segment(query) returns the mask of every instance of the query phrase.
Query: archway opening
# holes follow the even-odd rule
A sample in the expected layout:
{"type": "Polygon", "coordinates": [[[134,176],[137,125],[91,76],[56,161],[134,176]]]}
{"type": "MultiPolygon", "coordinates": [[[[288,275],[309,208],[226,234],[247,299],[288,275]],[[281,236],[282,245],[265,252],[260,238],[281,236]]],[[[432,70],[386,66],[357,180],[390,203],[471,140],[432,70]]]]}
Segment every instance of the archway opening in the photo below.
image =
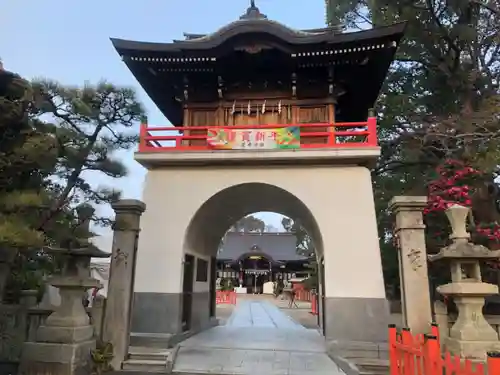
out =
{"type": "MultiPolygon", "coordinates": [[[[233,290],[240,296],[247,294],[271,297],[277,293],[276,288],[295,290],[302,289],[309,291],[313,288],[324,296],[324,284],[319,289],[318,261],[323,255],[323,243],[318,226],[310,211],[303,202],[286,190],[269,184],[259,183],[246,183],[227,188],[219,192],[206,201],[197,211],[191,221],[185,234],[184,249],[185,254],[194,254],[209,260],[212,265],[210,283],[210,315],[214,316],[216,312],[215,301],[217,290],[233,290]],[[265,220],[273,216],[273,220],[265,220]]],[[[318,316],[315,326],[320,325],[321,321],[318,316]]],[[[185,311],[186,320],[191,312],[185,311]]],[[[288,294],[279,296],[286,299],[288,294]]],[[[191,307],[185,306],[186,310],[191,307]]]]}
{"type": "Polygon", "coordinates": [[[237,221],[225,234],[220,242],[216,257],[217,263],[217,288],[223,290],[236,288],[239,294],[250,294],[279,295],[282,291],[285,284],[296,283],[295,287],[307,290],[317,289],[317,282],[316,253],[310,235],[299,223],[279,214],[267,212],[248,215],[237,221]]]}
{"type": "Polygon", "coordinates": [[[256,212],[272,212],[290,218],[301,225],[310,236],[317,256],[321,257],[323,253],[323,243],[319,228],[311,212],[302,201],[289,192],[273,185],[262,183],[245,183],[227,188],[210,197],[196,212],[188,227],[185,235],[184,250],[188,252],[192,251],[210,256],[215,256],[219,248],[220,242],[228,230],[242,218],[256,212]]]}

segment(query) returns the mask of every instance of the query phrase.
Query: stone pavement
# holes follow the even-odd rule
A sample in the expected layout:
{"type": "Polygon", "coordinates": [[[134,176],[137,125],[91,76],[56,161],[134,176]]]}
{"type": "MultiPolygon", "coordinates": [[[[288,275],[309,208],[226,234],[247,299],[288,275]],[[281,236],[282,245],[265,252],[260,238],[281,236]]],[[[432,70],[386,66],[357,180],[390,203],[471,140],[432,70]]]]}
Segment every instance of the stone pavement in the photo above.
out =
{"type": "Polygon", "coordinates": [[[243,301],[238,303],[233,313],[225,325],[213,328],[190,338],[182,343],[178,352],[173,369],[174,374],[186,374],[291,375],[339,375],[344,374],[332,360],[325,353],[324,339],[317,330],[307,329],[296,323],[271,303],[264,301],[243,301]]]}

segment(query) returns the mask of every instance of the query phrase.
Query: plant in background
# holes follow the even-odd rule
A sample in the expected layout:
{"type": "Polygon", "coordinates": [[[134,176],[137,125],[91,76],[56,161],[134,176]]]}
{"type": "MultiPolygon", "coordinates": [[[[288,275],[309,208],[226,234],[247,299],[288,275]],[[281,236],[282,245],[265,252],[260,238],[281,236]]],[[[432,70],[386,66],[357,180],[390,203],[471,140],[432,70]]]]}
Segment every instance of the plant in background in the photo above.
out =
{"type": "Polygon", "coordinates": [[[317,273],[311,274],[308,278],[303,281],[304,288],[309,291],[316,290],[318,290],[319,285],[318,282],[318,277],[317,273]]]}
{"type": "MultiPolygon", "coordinates": [[[[449,159],[436,169],[437,177],[428,184],[428,205],[424,212],[427,220],[432,221],[433,233],[434,237],[446,242],[448,235],[447,223],[442,214],[447,208],[454,204],[457,204],[468,207],[473,208],[474,196],[477,192],[476,186],[478,181],[483,177],[482,173],[461,161],[449,159]]],[[[497,222],[485,222],[478,220],[470,220],[469,230],[475,241],[483,242],[486,246],[495,243],[500,243],[500,224],[497,222]]]]}
{"type": "Polygon", "coordinates": [[[471,208],[472,202],[471,194],[473,190],[472,186],[474,182],[481,174],[480,172],[458,160],[449,159],[436,168],[437,177],[428,184],[428,205],[423,214],[430,214],[434,212],[442,212],[455,203],[471,208]]]}
{"type": "Polygon", "coordinates": [[[92,375],[100,375],[106,372],[112,371],[113,369],[111,365],[111,362],[114,356],[113,353],[113,346],[110,342],[106,342],[98,341],[96,345],[96,349],[91,350],[91,357],[93,364],[93,370],[92,375]]]}
{"type": "Polygon", "coordinates": [[[428,192],[428,204],[424,211],[425,218],[431,241],[430,247],[434,249],[439,249],[447,244],[449,232],[448,223],[443,213],[449,207],[454,204],[458,204],[468,207],[472,207],[472,196],[474,193],[474,186],[476,182],[481,176],[480,172],[460,161],[452,159],[448,159],[436,168],[435,172],[433,177],[427,186],[428,192]]]}
{"type": "Polygon", "coordinates": [[[221,285],[220,290],[223,291],[233,291],[234,289],[234,287],[232,279],[228,278],[222,278],[221,281],[221,285]]]}

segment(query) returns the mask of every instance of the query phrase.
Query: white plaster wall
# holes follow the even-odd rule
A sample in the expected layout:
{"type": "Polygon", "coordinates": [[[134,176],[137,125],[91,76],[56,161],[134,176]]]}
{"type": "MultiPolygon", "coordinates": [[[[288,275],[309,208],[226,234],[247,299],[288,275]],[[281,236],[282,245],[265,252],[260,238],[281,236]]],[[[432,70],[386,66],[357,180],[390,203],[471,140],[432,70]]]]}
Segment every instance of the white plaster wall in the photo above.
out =
{"type": "MultiPolygon", "coordinates": [[[[321,233],[325,257],[326,297],[339,297],[385,298],[370,172],[365,167],[351,166],[242,167],[235,168],[219,167],[154,169],[149,171],[145,183],[144,200],[148,208],[142,217],[136,273],[135,292],[181,292],[183,250],[186,246],[185,238],[186,230],[198,209],[215,194],[227,188],[244,183],[260,183],[274,185],[289,192],[302,201],[313,214],[321,233]]],[[[240,196],[220,205],[198,232],[211,233],[220,231],[217,225],[220,221],[225,225],[239,217],[231,218],[235,206],[249,206],[248,197],[240,196]]],[[[287,207],[280,207],[284,202],[276,201],[270,211],[286,211],[287,207]]],[[[261,206],[255,206],[252,212],[263,210],[261,206]]],[[[205,237],[192,242],[203,244],[205,237]]]]}
{"type": "Polygon", "coordinates": [[[179,212],[181,217],[186,216],[180,211],[181,206],[175,195],[177,190],[175,182],[171,180],[163,180],[164,177],[171,178],[160,171],[149,171],[145,178],[143,200],[147,208],[142,217],[140,223],[141,231],[139,236],[134,292],[171,293],[177,293],[181,291],[182,283],[182,263],[183,259],[182,242],[182,234],[176,234],[174,230],[182,231],[176,217],[179,212]]]}

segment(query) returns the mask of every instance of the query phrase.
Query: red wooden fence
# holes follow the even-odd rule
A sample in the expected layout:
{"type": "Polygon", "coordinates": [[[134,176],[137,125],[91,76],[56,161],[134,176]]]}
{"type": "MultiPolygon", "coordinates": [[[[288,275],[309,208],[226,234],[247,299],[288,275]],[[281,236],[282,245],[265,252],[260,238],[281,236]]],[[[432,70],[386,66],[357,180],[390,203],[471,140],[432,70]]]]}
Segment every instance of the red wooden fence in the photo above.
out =
{"type": "Polygon", "coordinates": [[[311,296],[311,314],[316,316],[317,314],[318,316],[318,304],[317,295],[316,293],[312,293],[311,296]]]}
{"type": "Polygon", "coordinates": [[[458,356],[451,356],[450,353],[446,353],[442,357],[439,341],[439,333],[437,325],[433,324],[431,328],[431,334],[427,335],[414,335],[407,329],[402,329],[399,333],[395,325],[389,325],[389,343],[390,375],[500,375],[500,353],[488,353],[487,363],[486,366],[481,363],[475,364],[469,360],[463,360],[458,356]]]}
{"type": "Polygon", "coordinates": [[[312,292],[304,289],[295,289],[295,294],[296,292],[295,299],[298,301],[303,301],[308,302],[312,300],[311,298],[312,292]]]}
{"type": "Polygon", "coordinates": [[[232,291],[217,291],[216,294],[216,304],[231,304],[235,305],[236,303],[236,292],[232,291]]]}

